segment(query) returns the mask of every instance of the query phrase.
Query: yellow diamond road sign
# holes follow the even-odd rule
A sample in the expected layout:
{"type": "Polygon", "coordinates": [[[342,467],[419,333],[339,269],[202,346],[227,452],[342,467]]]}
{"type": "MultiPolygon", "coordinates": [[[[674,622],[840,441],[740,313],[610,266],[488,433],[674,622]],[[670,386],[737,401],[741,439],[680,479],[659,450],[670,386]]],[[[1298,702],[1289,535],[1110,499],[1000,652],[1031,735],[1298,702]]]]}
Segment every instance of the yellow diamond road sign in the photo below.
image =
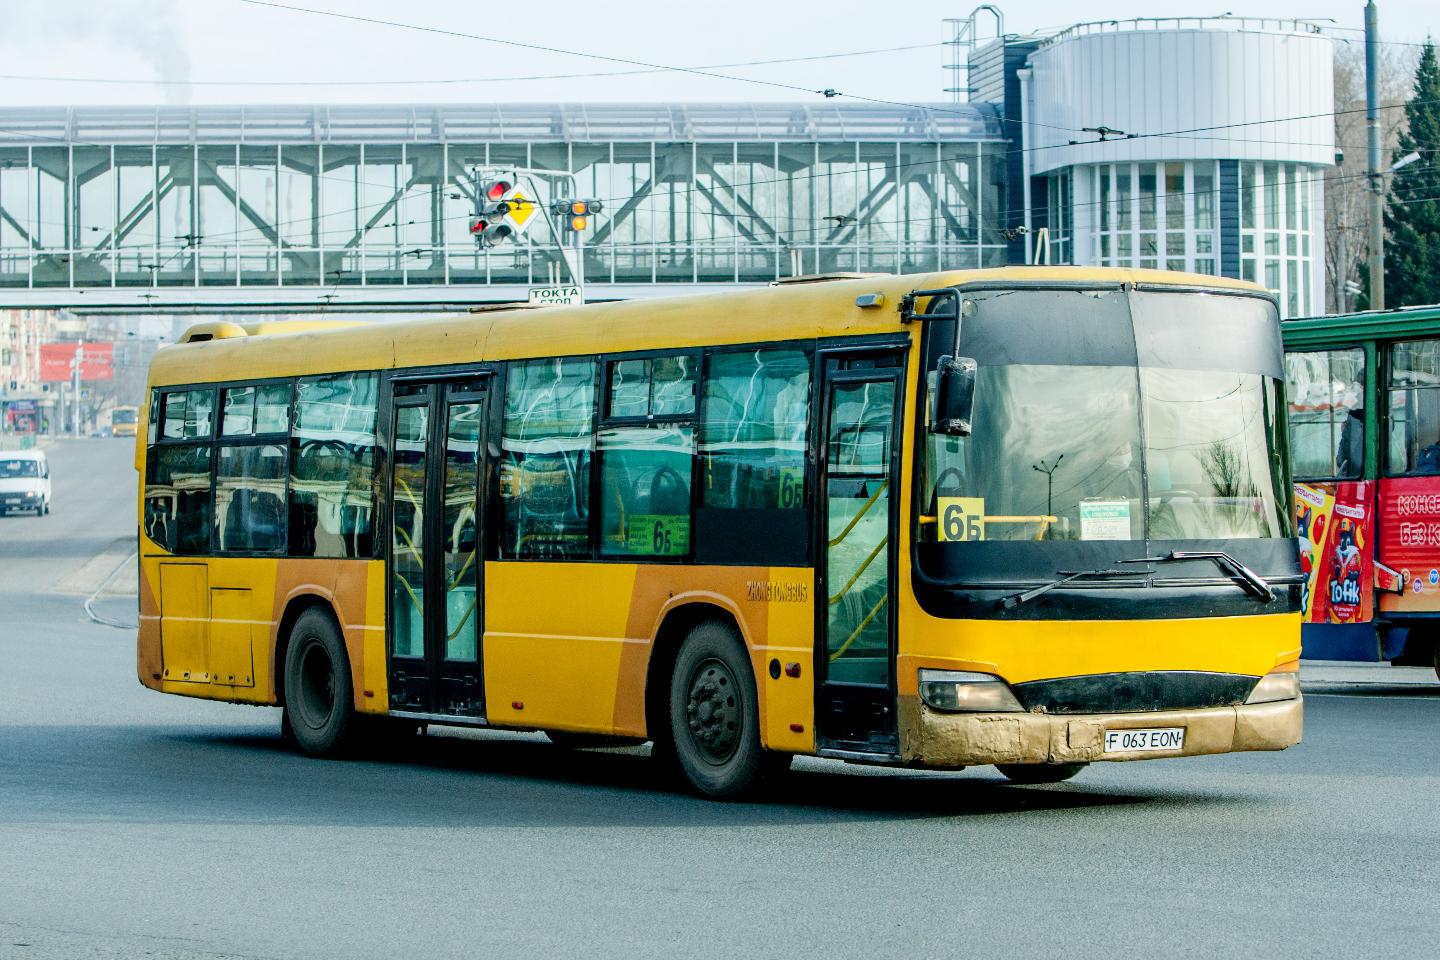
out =
{"type": "Polygon", "coordinates": [[[517,189],[507,197],[505,202],[509,205],[509,211],[504,218],[518,233],[523,233],[536,212],[536,204],[517,189]]]}

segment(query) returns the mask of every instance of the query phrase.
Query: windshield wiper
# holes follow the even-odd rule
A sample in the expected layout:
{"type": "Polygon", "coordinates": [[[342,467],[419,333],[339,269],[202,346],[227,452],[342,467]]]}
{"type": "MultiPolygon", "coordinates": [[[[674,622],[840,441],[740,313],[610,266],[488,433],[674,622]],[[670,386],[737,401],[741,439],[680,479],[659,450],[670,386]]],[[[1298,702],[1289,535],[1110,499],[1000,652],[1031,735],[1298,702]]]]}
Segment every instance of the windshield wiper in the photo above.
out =
{"type": "Polygon", "coordinates": [[[1173,562],[1189,560],[1211,560],[1236,578],[1244,590],[1263,602],[1272,602],[1275,598],[1274,592],[1266,580],[1229,554],[1219,551],[1173,551],[1163,556],[1138,558],[1118,561],[1120,563],[1150,563],[1173,562]]]}
{"type": "MultiPolygon", "coordinates": [[[[1000,602],[1005,609],[1012,609],[1057,588],[1078,580],[1093,578],[1100,579],[1116,577],[1131,577],[1155,572],[1105,568],[1075,572],[1067,571],[1057,571],[1061,577],[1038,587],[1002,598],[1000,602]]],[[[1137,558],[1130,560],[1116,561],[1122,563],[1143,562],[1150,558],[1137,558]]]]}

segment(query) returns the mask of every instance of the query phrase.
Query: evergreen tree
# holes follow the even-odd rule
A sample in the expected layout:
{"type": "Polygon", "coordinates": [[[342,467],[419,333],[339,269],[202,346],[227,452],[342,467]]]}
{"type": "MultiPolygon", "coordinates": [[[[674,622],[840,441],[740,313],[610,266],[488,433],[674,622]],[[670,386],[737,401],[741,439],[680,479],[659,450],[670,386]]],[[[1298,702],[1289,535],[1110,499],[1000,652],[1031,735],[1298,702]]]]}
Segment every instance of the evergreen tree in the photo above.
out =
{"type": "Polygon", "coordinates": [[[1392,174],[1384,219],[1386,234],[1385,261],[1385,299],[1387,308],[1440,303],[1440,71],[1433,42],[1427,42],[1419,61],[1413,95],[1405,107],[1408,128],[1399,137],[1392,163],[1415,152],[1421,157],[1392,174]]]}

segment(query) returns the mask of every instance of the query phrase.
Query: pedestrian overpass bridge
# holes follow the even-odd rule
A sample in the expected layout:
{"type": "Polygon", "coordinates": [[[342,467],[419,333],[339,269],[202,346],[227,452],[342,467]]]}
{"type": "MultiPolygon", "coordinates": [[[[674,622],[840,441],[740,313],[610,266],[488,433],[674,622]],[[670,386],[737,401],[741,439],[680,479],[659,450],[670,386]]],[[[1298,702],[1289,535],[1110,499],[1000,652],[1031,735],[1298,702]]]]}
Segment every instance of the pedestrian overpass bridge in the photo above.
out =
{"type": "Polygon", "coordinates": [[[583,261],[589,299],[632,298],[764,283],[786,276],[831,271],[908,272],[1004,264],[1007,250],[1002,221],[1007,145],[997,110],[987,105],[744,104],[515,104],[391,106],[0,108],[0,307],[61,307],[84,312],[182,312],[451,309],[477,303],[524,300],[529,286],[574,278],[551,231],[533,228],[517,241],[484,250],[469,236],[477,167],[516,167],[605,204],[584,237],[583,261]]]}

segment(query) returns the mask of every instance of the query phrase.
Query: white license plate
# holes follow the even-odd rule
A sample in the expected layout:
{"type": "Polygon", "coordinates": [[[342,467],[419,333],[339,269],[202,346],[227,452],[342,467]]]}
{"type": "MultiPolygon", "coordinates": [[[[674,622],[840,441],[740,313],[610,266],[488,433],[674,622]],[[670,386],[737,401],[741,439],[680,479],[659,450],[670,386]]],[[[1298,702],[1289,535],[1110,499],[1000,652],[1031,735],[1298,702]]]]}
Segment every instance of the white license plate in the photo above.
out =
{"type": "Polygon", "coordinates": [[[1104,753],[1141,751],[1167,751],[1183,749],[1186,728],[1150,728],[1142,729],[1106,730],[1104,736],[1104,753]]]}

